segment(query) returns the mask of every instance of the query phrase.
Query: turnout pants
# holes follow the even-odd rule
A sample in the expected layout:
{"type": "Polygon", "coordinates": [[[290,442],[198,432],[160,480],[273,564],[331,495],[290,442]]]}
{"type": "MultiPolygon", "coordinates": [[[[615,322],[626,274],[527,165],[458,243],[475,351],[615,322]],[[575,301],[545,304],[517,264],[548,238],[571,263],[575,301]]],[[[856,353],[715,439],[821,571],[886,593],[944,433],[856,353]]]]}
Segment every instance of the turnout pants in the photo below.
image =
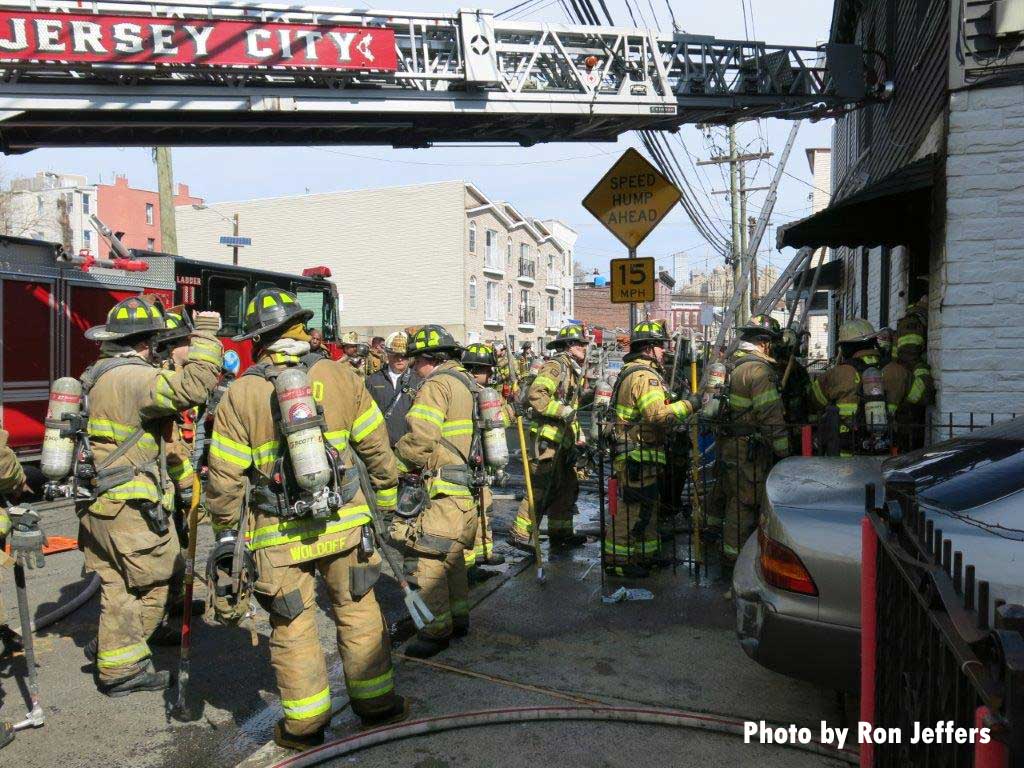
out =
{"type": "Polygon", "coordinates": [[[721,465],[720,481],[724,508],[723,537],[722,542],[724,559],[728,563],[734,563],[745,541],[757,526],[760,503],[764,493],[766,477],[770,468],[770,460],[766,452],[748,437],[720,437],[718,446],[721,465]]]}
{"type": "Polygon", "coordinates": [[[161,536],[151,529],[137,502],[103,503],[104,512],[113,511],[113,515],[100,517],[88,511],[81,519],[81,536],[86,569],[99,575],[101,586],[100,611],[98,635],[97,672],[100,681],[110,683],[130,677],[139,672],[151,654],[147,641],[166,615],[169,607],[169,583],[179,565],[180,548],[173,528],[161,536]]]}
{"type": "Polygon", "coordinates": [[[493,496],[489,487],[481,488],[481,500],[480,511],[477,517],[477,527],[473,545],[464,550],[465,567],[470,568],[479,564],[484,566],[492,554],[494,541],[490,518],[493,504],[493,496]]]}
{"type": "Polygon", "coordinates": [[[476,503],[472,497],[443,496],[432,499],[429,507],[411,522],[396,517],[391,530],[392,538],[403,545],[405,556],[405,570],[408,581],[414,585],[434,616],[434,620],[417,633],[425,639],[439,640],[451,637],[454,619],[469,619],[469,590],[464,551],[473,547],[478,523],[476,503]]]}
{"type": "MultiPolygon", "coordinates": [[[[570,462],[571,446],[557,447],[544,439],[534,443],[535,458],[529,463],[538,524],[547,514],[549,539],[553,543],[573,535],[573,511],[579,491],[578,477],[575,468],[570,462]]],[[[532,540],[532,523],[530,518],[528,498],[524,497],[512,526],[512,535],[515,541],[521,544],[529,544],[532,540]]]]}
{"type": "Polygon", "coordinates": [[[259,581],[256,585],[256,597],[270,615],[271,631],[270,646],[271,660],[284,712],[284,728],[289,734],[300,736],[314,733],[325,727],[331,719],[331,697],[326,665],[316,626],[316,574],[320,574],[326,588],[337,633],[337,644],[343,665],[346,687],[354,712],[362,718],[391,711],[395,703],[394,680],[387,629],[372,587],[380,566],[380,554],[375,552],[368,561],[359,561],[357,528],[346,544],[354,545],[337,554],[297,564],[274,565],[273,550],[259,550],[256,554],[259,581]],[[353,572],[362,568],[361,576],[353,581],[353,572]],[[367,568],[373,576],[366,579],[367,568]]]}
{"type": "Polygon", "coordinates": [[[660,484],[663,480],[663,471],[659,465],[651,463],[647,464],[626,460],[620,460],[615,463],[615,472],[619,489],[619,496],[616,514],[606,521],[606,538],[603,544],[606,565],[649,565],[652,559],[659,554],[661,546],[658,525],[660,502],[660,484]]]}

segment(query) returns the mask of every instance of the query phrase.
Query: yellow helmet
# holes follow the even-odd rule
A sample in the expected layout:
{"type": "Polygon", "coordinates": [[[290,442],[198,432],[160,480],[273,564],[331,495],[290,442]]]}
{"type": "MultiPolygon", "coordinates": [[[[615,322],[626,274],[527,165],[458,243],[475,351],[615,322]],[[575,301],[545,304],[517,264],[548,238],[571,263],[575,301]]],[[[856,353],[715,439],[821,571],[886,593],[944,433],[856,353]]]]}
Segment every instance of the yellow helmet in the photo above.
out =
{"type": "Polygon", "coordinates": [[[843,323],[839,330],[838,343],[856,343],[870,340],[875,337],[876,332],[872,324],[867,319],[852,319],[843,323]]]}

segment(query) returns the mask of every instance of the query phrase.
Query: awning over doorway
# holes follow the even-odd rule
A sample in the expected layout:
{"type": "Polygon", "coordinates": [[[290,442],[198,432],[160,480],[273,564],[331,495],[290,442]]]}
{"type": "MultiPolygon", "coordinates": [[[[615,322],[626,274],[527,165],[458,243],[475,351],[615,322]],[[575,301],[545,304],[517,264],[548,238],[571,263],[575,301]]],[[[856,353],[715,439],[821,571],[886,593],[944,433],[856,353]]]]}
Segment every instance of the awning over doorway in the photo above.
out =
{"type": "Polygon", "coordinates": [[[931,193],[937,166],[937,155],[932,154],[909,164],[850,196],[806,218],[778,228],[776,233],[777,247],[870,247],[907,245],[927,239],[930,226],[931,193]]]}

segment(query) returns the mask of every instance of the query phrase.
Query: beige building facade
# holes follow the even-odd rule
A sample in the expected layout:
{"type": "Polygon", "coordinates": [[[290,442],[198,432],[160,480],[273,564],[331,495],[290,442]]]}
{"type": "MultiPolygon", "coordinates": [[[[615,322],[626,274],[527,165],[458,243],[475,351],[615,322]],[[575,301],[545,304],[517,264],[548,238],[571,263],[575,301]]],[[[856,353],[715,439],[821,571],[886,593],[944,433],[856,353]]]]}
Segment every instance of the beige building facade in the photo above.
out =
{"type": "Polygon", "coordinates": [[[571,315],[572,291],[566,289],[577,234],[563,222],[537,220],[508,203],[490,200],[480,189],[462,180],[430,184],[316,194],[177,208],[179,253],[190,258],[229,262],[232,250],[219,244],[219,236],[232,234],[232,216],[239,214],[239,234],[252,239],[252,245],[241,249],[240,264],[298,274],[315,264],[329,267],[341,297],[339,328],[368,338],[412,325],[435,323],[444,325],[463,343],[513,336],[513,342],[548,340],[571,315]]]}

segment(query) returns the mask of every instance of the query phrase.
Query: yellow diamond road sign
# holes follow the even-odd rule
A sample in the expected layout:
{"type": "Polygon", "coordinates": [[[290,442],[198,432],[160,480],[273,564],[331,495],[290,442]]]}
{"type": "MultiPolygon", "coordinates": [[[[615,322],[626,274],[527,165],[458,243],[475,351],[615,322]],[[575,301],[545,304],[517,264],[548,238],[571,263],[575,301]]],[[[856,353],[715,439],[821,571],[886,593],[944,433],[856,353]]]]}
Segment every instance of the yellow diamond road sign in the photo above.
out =
{"type": "Polygon", "coordinates": [[[583,200],[583,206],[590,212],[628,248],[635,249],[663,219],[682,197],[680,191],[636,150],[629,148],[583,200]]]}

